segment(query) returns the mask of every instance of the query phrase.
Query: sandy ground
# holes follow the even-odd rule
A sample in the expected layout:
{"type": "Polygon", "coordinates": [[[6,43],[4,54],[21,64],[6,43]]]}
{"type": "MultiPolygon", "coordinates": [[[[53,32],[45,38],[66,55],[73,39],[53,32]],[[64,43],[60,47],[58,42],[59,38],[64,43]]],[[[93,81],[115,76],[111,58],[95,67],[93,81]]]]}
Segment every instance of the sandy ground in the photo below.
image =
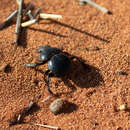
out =
{"type": "MultiPolygon", "coordinates": [[[[37,106],[34,111],[25,117],[24,121],[46,124],[54,126],[58,126],[63,130],[126,130],[130,129],[130,79],[130,74],[129,76],[130,68],[128,64],[130,49],[129,45],[130,41],[130,0],[112,0],[114,1],[106,0],[103,1],[99,0],[94,0],[99,4],[110,10],[112,15],[105,14],[98,10],[88,5],[80,6],[76,0],[50,0],[46,1],[42,0],[33,0],[32,2],[35,6],[36,10],[39,6],[44,13],[61,14],[63,19],[55,21],[43,20],[38,24],[33,25],[28,28],[24,29],[22,34],[21,45],[17,46],[13,41],[15,38],[15,24],[12,25],[0,31],[0,64],[1,68],[5,64],[9,63],[11,68],[7,73],[0,72],[0,130],[41,130],[46,128],[39,127],[26,124],[21,124],[10,127],[9,122],[16,114],[27,106],[31,100],[36,102],[37,106]],[[38,55],[35,51],[42,45],[49,45],[53,47],[61,48],[65,51],[71,54],[83,59],[87,67],[84,69],[78,61],[74,60],[72,64],[72,68],[70,74],[64,78],[57,78],[55,77],[51,79],[52,91],[60,95],[60,97],[64,98],[70,102],[71,104],[68,110],[64,113],[57,115],[56,116],[49,111],[49,105],[54,98],[45,103],[40,102],[49,95],[41,72],[28,68],[24,66],[24,62],[35,62],[38,55]],[[114,110],[123,104],[127,104],[127,110],[117,111],[114,110]],[[128,75],[119,75],[118,72],[122,70],[128,75]],[[100,50],[94,50],[97,46],[100,50]]],[[[0,24],[4,21],[11,12],[17,9],[17,6],[15,0],[0,0],[0,24]]],[[[44,72],[47,70],[47,63],[46,65],[41,66],[38,68],[44,72]]],[[[29,2],[29,0],[25,0],[25,4],[29,2]]]]}

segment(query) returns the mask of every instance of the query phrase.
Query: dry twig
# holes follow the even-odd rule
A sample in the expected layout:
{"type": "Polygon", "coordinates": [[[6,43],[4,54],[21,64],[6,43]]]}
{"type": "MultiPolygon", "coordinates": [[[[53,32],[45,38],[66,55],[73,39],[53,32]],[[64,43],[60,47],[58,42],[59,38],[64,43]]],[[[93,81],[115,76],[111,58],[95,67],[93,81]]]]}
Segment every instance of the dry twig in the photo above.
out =
{"type": "Polygon", "coordinates": [[[45,125],[41,124],[37,124],[29,122],[29,124],[37,126],[41,126],[41,127],[53,129],[58,130],[60,130],[60,128],[55,126],[45,125]]]}
{"type": "Polygon", "coordinates": [[[19,42],[20,34],[21,30],[21,26],[22,14],[22,8],[24,0],[20,0],[19,2],[19,6],[17,18],[16,25],[16,32],[15,30],[16,36],[16,40],[14,42],[18,44],[19,42]]]}
{"type": "Polygon", "coordinates": [[[25,16],[29,10],[33,9],[33,7],[34,7],[32,3],[29,3],[29,4],[25,10],[24,9],[23,16],[25,16]]]}
{"type": "Polygon", "coordinates": [[[30,9],[27,13],[28,17],[29,15],[30,20],[33,20],[34,18],[30,9]]]}
{"type": "Polygon", "coordinates": [[[41,10],[39,7],[34,14],[33,17],[36,18],[38,14],[39,15],[41,11],[41,10]]]}
{"type": "Polygon", "coordinates": [[[19,10],[16,10],[12,12],[6,19],[0,26],[0,30],[1,30],[5,27],[6,27],[7,24],[12,21],[13,18],[17,15],[18,11],[19,10]]]}
{"type": "Polygon", "coordinates": [[[21,24],[22,27],[26,27],[36,23],[38,20],[36,19],[32,19],[34,20],[30,20],[25,22],[21,24]]]}
{"type": "Polygon", "coordinates": [[[62,17],[62,15],[50,14],[40,13],[40,18],[43,19],[61,19],[62,17]]]}
{"type": "Polygon", "coordinates": [[[103,7],[91,0],[79,0],[80,4],[83,5],[86,3],[87,3],[92,6],[96,8],[105,13],[111,14],[111,12],[107,10],[107,9],[103,7]]]}
{"type": "Polygon", "coordinates": [[[29,104],[28,108],[24,109],[24,111],[18,114],[17,118],[16,118],[12,121],[10,123],[11,126],[14,125],[22,123],[24,123],[23,120],[26,114],[30,112],[30,111],[34,105],[34,102],[31,101],[29,104]]]}

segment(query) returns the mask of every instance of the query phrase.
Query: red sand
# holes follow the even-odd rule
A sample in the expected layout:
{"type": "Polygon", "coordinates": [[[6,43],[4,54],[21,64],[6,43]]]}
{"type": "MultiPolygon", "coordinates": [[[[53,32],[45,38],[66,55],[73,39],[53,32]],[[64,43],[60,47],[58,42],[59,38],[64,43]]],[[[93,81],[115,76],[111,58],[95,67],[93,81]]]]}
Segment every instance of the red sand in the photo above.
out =
{"type": "MultiPolygon", "coordinates": [[[[22,46],[18,46],[13,43],[15,36],[15,24],[12,25],[0,31],[0,66],[6,63],[9,63],[11,67],[11,71],[7,73],[0,72],[0,130],[41,130],[46,128],[39,127],[26,124],[22,124],[9,127],[9,122],[16,113],[28,106],[31,99],[41,107],[37,111],[25,117],[25,121],[33,121],[31,122],[46,124],[54,126],[58,126],[63,130],[119,130],[123,129],[126,130],[130,129],[128,122],[130,119],[130,115],[129,110],[126,111],[119,111],[117,112],[113,109],[123,104],[127,104],[128,110],[130,107],[130,97],[129,93],[130,79],[128,61],[130,49],[129,47],[130,39],[130,0],[116,0],[112,1],[108,0],[100,1],[102,0],[94,0],[99,4],[112,11],[112,15],[105,14],[94,8],[88,5],[84,6],[80,6],[76,0],[67,0],[63,1],[59,0],[49,0],[47,1],[41,0],[33,1],[36,9],[40,7],[44,13],[58,14],[63,15],[63,19],[56,22],[51,22],[43,19],[39,24],[32,25],[31,27],[27,28],[22,40],[22,46]],[[42,45],[49,45],[53,47],[61,48],[65,51],[71,54],[79,57],[83,59],[85,63],[90,65],[90,68],[84,70],[80,63],[75,61],[72,67],[72,71],[69,76],[69,77],[62,80],[59,78],[52,78],[51,83],[53,92],[60,94],[60,97],[64,98],[73,104],[69,110],[66,113],[55,116],[49,110],[49,105],[53,99],[44,104],[40,102],[49,95],[43,79],[43,75],[39,72],[24,66],[24,62],[34,62],[38,55],[35,50],[42,45]],[[117,72],[121,70],[125,71],[129,75],[118,75],[117,72]],[[97,46],[101,49],[98,51],[93,51],[93,48],[97,46]],[[73,93],[71,89],[73,85],[76,89],[73,93]],[[33,83],[37,79],[38,84],[33,83]],[[90,51],[87,51],[86,48],[90,48],[90,51]]],[[[17,9],[17,6],[15,0],[1,0],[0,5],[0,24],[13,11],[17,9]]],[[[43,72],[47,70],[47,65],[44,65],[38,68],[43,70],[43,72]]],[[[29,0],[24,1],[28,4],[29,0]]]]}

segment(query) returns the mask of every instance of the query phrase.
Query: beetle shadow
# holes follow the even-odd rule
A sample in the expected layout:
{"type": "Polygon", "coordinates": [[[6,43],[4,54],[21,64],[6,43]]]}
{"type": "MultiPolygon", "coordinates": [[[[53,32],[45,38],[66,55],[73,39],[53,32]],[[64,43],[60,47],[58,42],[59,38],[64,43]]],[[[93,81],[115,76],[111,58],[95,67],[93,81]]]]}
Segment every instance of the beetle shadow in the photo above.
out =
{"type": "MultiPolygon", "coordinates": [[[[81,88],[93,88],[97,87],[102,84],[104,83],[104,81],[99,69],[91,65],[85,64],[82,59],[79,60],[82,62],[80,62],[76,60],[77,61],[72,61],[72,66],[70,72],[67,76],[63,77],[61,77],[61,78],[65,85],[69,87],[72,91],[68,93],[71,93],[75,91],[76,91],[76,86],[77,86],[81,88]]],[[[63,94],[64,93],[61,93],[57,95],[63,94]]]]}

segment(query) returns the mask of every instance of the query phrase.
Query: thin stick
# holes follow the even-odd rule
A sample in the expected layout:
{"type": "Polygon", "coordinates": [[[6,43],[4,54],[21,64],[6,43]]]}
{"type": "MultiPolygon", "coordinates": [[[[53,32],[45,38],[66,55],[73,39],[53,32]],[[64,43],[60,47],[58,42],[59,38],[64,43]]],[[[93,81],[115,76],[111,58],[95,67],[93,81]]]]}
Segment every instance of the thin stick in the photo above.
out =
{"type": "Polygon", "coordinates": [[[14,120],[10,122],[11,127],[13,125],[19,124],[24,122],[23,121],[23,120],[27,113],[29,113],[33,106],[34,106],[34,102],[32,100],[29,104],[29,105],[23,112],[18,114],[18,117],[14,120]]]}
{"type": "Polygon", "coordinates": [[[23,16],[25,16],[29,10],[31,10],[33,8],[33,4],[31,3],[29,3],[29,4],[23,13],[23,16]]]}
{"type": "Polygon", "coordinates": [[[45,19],[61,19],[62,17],[62,15],[50,14],[40,13],[40,18],[45,19]]]}
{"type": "Polygon", "coordinates": [[[6,19],[5,22],[9,22],[17,15],[18,11],[19,10],[17,10],[13,11],[6,19]]]}
{"type": "Polygon", "coordinates": [[[16,2],[19,6],[20,1],[21,0],[16,0],[16,2]]]}
{"type": "Polygon", "coordinates": [[[4,28],[9,22],[11,22],[12,19],[17,15],[18,11],[19,10],[16,10],[12,12],[6,19],[0,26],[0,30],[4,28]]]}
{"type": "Polygon", "coordinates": [[[107,9],[103,7],[98,4],[97,4],[91,0],[78,0],[82,3],[81,4],[85,2],[94,7],[100,10],[105,13],[110,13],[107,9]]]}
{"type": "Polygon", "coordinates": [[[22,27],[26,27],[36,23],[38,20],[36,19],[32,19],[34,20],[30,20],[21,24],[22,27]]]}
{"type": "Polygon", "coordinates": [[[41,126],[41,127],[53,129],[57,130],[61,129],[59,127],[47,125],[39,124],[32,123],[30,122],[29,124],[37,126],[41,126]]]}
{"type": "Polygon", "coordinates": [[[36,18],[38,14],[39,15],[41,11],[41,8],[38,8],[34,14],[33,17],[36,18]]]}
{"type": "Polygon", "coordinates": [[[17,18],[16,25],[16,32],[15,30],[16,36],[16,40],[14,42],[18,44],[20,36],[21,28],[22,12],[23,1],[25,0],[20,0],[19,2],[19,6],[17,18]]]}
{"type": "Polygon", "coordinates": [[[25,112],[25,114],[29,112],[32,108],[34,106],[34,102],[32,101],[30,101],[29,105],[25,112]]]}
{"type": "Polygon", "coordinates": [[[27,13],[28,17],[29,15],[30,20],[33,20],[34,18],[30,9],[27,13]]]}

